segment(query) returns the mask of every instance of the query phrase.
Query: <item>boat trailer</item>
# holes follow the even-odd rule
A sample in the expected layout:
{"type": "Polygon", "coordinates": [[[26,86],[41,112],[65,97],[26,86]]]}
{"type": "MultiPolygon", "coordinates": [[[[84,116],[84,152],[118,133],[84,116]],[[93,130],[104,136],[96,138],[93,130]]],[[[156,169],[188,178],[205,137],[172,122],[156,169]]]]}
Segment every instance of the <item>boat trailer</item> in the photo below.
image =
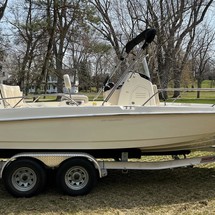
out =
{"type": "Polygon", "coordinates": [[[215,156],[207,156],[191,158],[185,158],[180,159],[174,155],[172,160],[151,162],[139,161],[130,161],[128,158],[128,152],[122,153],[121,159],[118,160],[98,159],[87,153],[58,153],[48,152],[44,153],[20,153],[8,159],[4,159],[0,161],[0,178],[2,178],[5,186],[9,193],[16,197],[31,197],[41,192],[46,185],[48,169],[56,169],[56,182],[57,184],[65,194],[73,196],[88,194],[96,184],[98,178],[101,178],[107,176],[108,170],[121,170],[126,173],[129,170],[159,170],[193,166],[201,164],[206,164],[215,162],[215,156]]]}

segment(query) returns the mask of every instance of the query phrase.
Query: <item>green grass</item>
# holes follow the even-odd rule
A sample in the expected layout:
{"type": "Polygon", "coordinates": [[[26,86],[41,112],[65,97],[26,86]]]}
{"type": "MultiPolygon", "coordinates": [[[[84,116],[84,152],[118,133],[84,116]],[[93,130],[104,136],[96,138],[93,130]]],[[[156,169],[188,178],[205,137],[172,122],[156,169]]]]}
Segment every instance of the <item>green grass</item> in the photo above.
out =
{"type": "MultiPolygon", "coordinates": [[[[97,93],[95,92],[89,92],[91,93],[87,92],[81,92],[78,94],[82,94],[82,93],[87,96],[88,96],[89,100],[92,101],[97,95],[97,93]]],[[[103,99],[103,93],[100,93],[100,94],[96,100],[98,101],[102,101],[103,99]]]]}
{"type": "Polygon", "coordinates": [[[214,88],[215,86],[215,82],[212,80],[205,80],[202,82],[202,86],[200,87],[205,88],[212,88],[210,87],[214,88]]]}
{"type": "MultiPolygon", "coordinates": [[[[186,99],[178,99],[174,102],[181,103],[192,103],[207,104],[215,104],[215,99],[188,99],[184,98],[186,99]]],[[[168,99],[167,102],[172,102],[175,100],[173,99],[168,99]]]]}
{"type": "MultiPolygon", "coordinates": [[[[192,99],[196,99],[197,97],[197,92],[192,91],[190,92],[181,92],[180,97],[181,98],[192,99]]],[[[200,98],[205,99],[211,99],[209,98],[215,99],[215,92],[209,92],[203,91],[201,92],[200,93],[200,98]]],[[[169,93],[169,97],[171,97],[173,94],[174,93],[169,93]]]]}
{"type": "Polygon", "coordinates": [[[169,98],[168,98],[167,102],[171,102],[173,101],[183,103],[194,103],[211,104],[215,104],[215,92],[201,92],[200,94],[200,98],[197,98],[197,92],[183,92],[179,95],[181,96],[175,100],[173,97],[172,99],[172,94],[169,94],[169,98]]]}

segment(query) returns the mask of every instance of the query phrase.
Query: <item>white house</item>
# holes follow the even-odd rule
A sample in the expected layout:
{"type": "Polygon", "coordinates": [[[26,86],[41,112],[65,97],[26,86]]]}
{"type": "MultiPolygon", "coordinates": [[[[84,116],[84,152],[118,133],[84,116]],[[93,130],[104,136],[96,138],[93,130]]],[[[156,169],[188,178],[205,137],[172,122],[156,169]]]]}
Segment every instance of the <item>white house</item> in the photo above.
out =
{"type": "MultiPolygon", "coordinates": [[[[57,93],[57,77],[55,76],[49,76],[47,82],[47,93],[57,93]]],[[[35,87],[33,84],[29,89],[29,93],[35,93],[35,87]]],[[[39,89],[43,92],[45,91],[44,88],[45,84],[43,85],[41,85],[41,89],[39,89]]]]}
{"type": "MultiPolygon", "coordinates": [[[[46,88],[47,93],[57,93],[57,83],[58,79],[57,76],[50,75],[48,78],[47,83],[47,90],[46,88]]],[[[71,91],[70,93],[75,94],[79,92],[79,83],[78,76],[74,77],[74,75],[68,75],[70,76],[71,84],[72,86],[71,91]]],[[[29,93],[35,93],[35,87],[33,84],[29,89],[29,93]]],[[[45,88],[45,84],[42,84],[40,88],[40,89],[43,93],[45,91],[44,86],[45,88]]],[[[69,90],[64,87],[63,90],[64,93],[69,93],[68,91],[69,90]]]]}

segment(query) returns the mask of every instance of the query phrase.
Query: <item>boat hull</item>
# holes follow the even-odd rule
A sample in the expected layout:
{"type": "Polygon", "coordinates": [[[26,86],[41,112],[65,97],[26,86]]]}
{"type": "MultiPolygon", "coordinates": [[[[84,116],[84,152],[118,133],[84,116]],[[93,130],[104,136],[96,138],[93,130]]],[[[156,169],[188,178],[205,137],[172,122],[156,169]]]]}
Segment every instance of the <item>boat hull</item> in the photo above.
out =
{"type": "Polygon", "coordinates": [[[0,126],[0,149],[37,150],[92,150],[139,149],[143,152],[149,152],[170,151],[198,149],[214,145],[215,127],[215,113],[209,109],[199,111],[198,109],[184,109],[184,111],[177,112],[177,108],[165,108],[165,109],[141,107],[136,108],[132,107],[115,107],[69,108],[57,108],[59,109],[51,108],[42,109],[38,108],[25,108],[9,110],[2,110],[6,113],[1,117],[0,126]]]}

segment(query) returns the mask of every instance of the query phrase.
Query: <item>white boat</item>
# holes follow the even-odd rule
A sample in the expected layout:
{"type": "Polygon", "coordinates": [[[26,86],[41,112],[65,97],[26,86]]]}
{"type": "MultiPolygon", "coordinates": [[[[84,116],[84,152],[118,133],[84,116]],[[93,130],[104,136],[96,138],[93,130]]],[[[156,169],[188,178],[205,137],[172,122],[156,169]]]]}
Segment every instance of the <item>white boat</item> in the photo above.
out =
{"type": "MultiPolygon", "coordinates": [[[[97,157],[120,157],[122,152],[128,152],[128,157],[139,157],[143,154],[180,154],[188,153],[192,150],[204,149],[215,145],[215,108],[211,105],[165,105],[160,103],[158,98],[157,89],[145,75],[135,72],[127,72],[117,84],[105,92],[104,102],[89,102],[86,97],[82,96],[76,98],[72,96],[59,102],[41,103],[26,103],[18,98],[21,94],[19,87],[0,85],[1,94],[0,125],[0,157],[9,157],[19,152],[40,151],[76,151],[87,152],[97,157]]],[[[145,74],[149,74],[146,62],[144,63],[145,74]]],[[[69,81],[65,85],[70,85],[69,81]]]]}

